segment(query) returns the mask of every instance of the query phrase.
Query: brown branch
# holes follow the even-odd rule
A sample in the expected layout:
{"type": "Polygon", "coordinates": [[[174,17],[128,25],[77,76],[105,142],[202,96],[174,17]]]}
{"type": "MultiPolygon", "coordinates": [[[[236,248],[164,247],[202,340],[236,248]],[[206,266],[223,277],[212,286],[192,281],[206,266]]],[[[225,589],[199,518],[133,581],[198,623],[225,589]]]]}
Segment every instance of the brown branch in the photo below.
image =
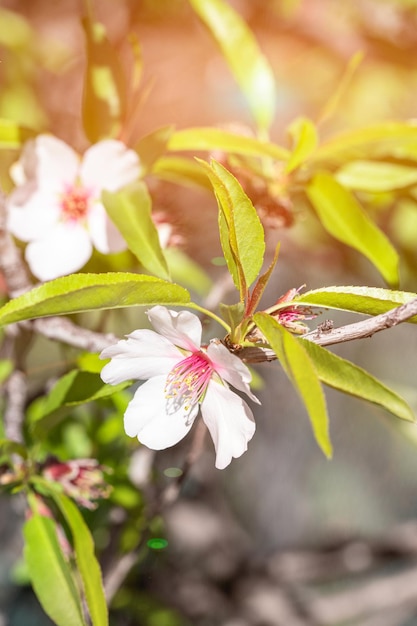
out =
{"type": "MultiPolygon", "coordinates": [[[[310,332],[302,336],[302,338],[322,346],[326,346],[358,339],[362,339],[370,337],[376,333],[390,328],[404,322],[417,315],[417,297],[409,302],[401,305],[389,311],[371,318],[355,323],[329,330],[324,330],[318,329],[310,332]]],[[[275,360],[277,355],[269,348],[257,347],[245,347],[238,352],[238,356],[247,363],[257,363],[275,360]]]]}
{"type": "Polygon", "coordinates": [[[27,382],[25,374],[19,370],[15,370],[9,377],[5,385],[6,392],[8,399],[4,414],[4,421],[5,435],[7,439],[21,443],[23,443],[23,437],[22,430],[24,419],[24,415],[27,396],[27,382]]]}

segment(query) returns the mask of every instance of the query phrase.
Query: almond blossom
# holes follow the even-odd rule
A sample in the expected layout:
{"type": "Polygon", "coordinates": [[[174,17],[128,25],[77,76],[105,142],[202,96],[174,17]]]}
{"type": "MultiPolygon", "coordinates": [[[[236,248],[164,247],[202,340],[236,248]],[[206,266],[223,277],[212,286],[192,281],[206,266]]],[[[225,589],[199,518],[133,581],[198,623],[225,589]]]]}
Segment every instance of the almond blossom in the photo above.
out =
{"type": "Polygon", "coordinates": [[[33,274],[42,281],[48,280],[77,271],[82,268],[92,255],[93,247],[102,253],[119,252],[126,248],[124,240],[108,216],[100,200],[102,190],[116,191],[137,179],[140,172],[139,158],[133,150],[127,149],[122,142],[110,139],[101,141],[88,148],[82,158],[67,144],[52,135],[42,135],[27,143],[18,162],[12,167],[11,176],[17,186],[8,199],[8,229],[16,238],[28,243],[24,254],[33,274]]]}
{"type": "Polygon", "coordinates": [[[229,388],[229,384],[259,403],[248,387],[252,376],[245,364],[218,340],[213,340],[207,345],[201,345],[202,326],[197,316],[187,311],[176,312],[161,306],[155,306],[146,313],[155,330],[143,329],[132,332],[127,338],[102,351],[100,358],[112,360],[102,369],[101,376],[104,382],[115,384],[133,379],[148,381],[138,388],[128,406],[124,418],[124,424],[127,435],[134,437],[151,449],[159,450],[172,446],[182,440],[190,430],[200,409],[205,423],[213,440],[216,452],[216,468],[222,469],[246,451],[248,443],[256,430],[252,411],[244,400],[229,388]]]}

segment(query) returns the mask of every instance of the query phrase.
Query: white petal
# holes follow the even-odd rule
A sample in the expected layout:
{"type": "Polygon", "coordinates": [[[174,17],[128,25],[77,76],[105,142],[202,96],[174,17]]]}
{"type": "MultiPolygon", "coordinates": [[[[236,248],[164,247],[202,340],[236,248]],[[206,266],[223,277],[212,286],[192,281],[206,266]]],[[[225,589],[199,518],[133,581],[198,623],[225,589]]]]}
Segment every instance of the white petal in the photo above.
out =
{"type": "Polygon", "coordinates": [[[139,177],[140,171],[139,157],[133,150],[127,149],[125,145],[121,142],[116,140],[108,139],[99,142],[90,147],[85,153],[82,162],[80,170],[80,177],[83,183],[88,186],[93,188],[98,196],[103,189],[111,191],[115,191],[134,181],[139,177]]]}
{"type": "Polygon", "coordinates": [[[24,150],[23,159],[23,164],[27,179],[35,177],[38,185],[40,189],[46,189],[62,191],[66,185],[72,185],[77,177],[79,165],[79,157],[75,151],[66,143],[51,135],[40,135],[24,150]]]}
{"type": "Polygon", "coordinates": [[[182,311],[178,312],[170,310],[163,306],[158,305],[147,311],[147,315],[155,330],[176,345],[186,350],[195,351],[200,349],[202,330],[201,322],[197,316],[187,311],[182,311]]]}
{"type": "Polygon", "coordinates": [[[217,469],[223,469],[230,463],[232,459],[241,456],[247,449],[247,445],[256,430],[252,412],[244,400],[226,387],[211,380],[208,386],[206,394],[201,407],[203,419],[207,426],[213,440],[216,451],[216,464],[217,469]]]}
{"type": "Polygon", "coordinates": [[[129,335],[127,340],[123,340],[103,350],[99,358],[103,359],[112,358],[111,362],[105,365],[101,372],[101,377],[105,383],[115,384],[132,379],[143,380],[163,374],[167,375],[172,368],[184,357],[170,341],[151,330],[144,329],[135,331],[129,335]]]}
{"type": "Polygon", "coordinates": [[[31,270],[36,277],[43,281],[50,280],[77,271],[83,267],[90,257],[92,252],[92,245],[87,231],[79,225],[66,223],[57,225],[48,232],[47,236],[42,239],[29,243],[26,249],[25,256],[31,270]]]}
{"type": "Polygon", "coordinates": [[[182,440],[190,430],[198,410],[198,405],[195,406],[192,416],[187,417],[182,409],[176,412],[168,412],[168,405],[164,393],[166,376],[159,376],[151,379],[142,385],[136,392],[126,411],[124,421],[126,433],[131,437],[137,436],[139,441],[151,449],[160,450],[171,446],[182,440]]]}
{"type": "Polygon", "coordinates": [[[208,345],[207,353],[213,363],[218,374],[225,380],[237,389],[244,392],[254,401],[259,404],[261,403],[251,391],[249,384],[252,377],[250,371],[240,358],[230,352],[223,344],[213,341],[208,345]]]}
{"type": "Polygon", "coordinates": [[[56,194],[49,191],[33,192],[33,188],[29,183],[23,187],[18,188],[9,196],[8,203],[8,211],[7,226],[9,231],[19,239],[23,241],[31,241],[45,236],[57,223],[61,213],[56,194]]]}
{"type": "Polygon", "coordinates": [[[104,254],[119,252],[127,248],[126,243],[122,236],[113,223],[108,217],[104,208],[100,202],[96,202],[90,207],[87,218],[89,231],[94,247],[100,252],[104,254]]]}

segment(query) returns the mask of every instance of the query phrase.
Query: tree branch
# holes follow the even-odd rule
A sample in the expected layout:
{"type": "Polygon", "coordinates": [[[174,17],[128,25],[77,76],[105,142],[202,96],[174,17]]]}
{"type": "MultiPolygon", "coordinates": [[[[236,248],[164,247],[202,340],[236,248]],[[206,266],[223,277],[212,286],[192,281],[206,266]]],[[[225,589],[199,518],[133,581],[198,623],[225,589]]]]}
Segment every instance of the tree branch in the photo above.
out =
{"type": "MultiPolygon", "coordinates": [[[[358,339],[362,339],[370,337],[376,333],[390,328],[404,322],[417,315],[417,297],[409,302],[401,305],[389,311],[371,318],[355,323],[349,324],[338,328],[327,330],[323,330],[319,328],[302,336],[302,338],[322,346],[326,346],[358,339]]],[[[271,349],[259,347],[245,347],[238,352],[238,356],[247,363],[257,363],[276,360],[276,355],[271,349]]]]}

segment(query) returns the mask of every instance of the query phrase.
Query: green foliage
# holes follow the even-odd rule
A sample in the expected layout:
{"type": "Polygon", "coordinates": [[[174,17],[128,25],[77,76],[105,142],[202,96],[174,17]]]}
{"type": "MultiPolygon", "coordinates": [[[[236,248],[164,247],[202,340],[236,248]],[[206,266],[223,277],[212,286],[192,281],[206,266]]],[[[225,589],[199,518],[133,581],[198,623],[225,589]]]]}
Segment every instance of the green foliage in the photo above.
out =
{"type": "MultiPolygon", "coordinates": [[[[417,294],[380,288],[353,286],[334,286],[310,291],[297,295],[294,299],[295,302],[308,305],[321,306],[333,309],[349,311],[370,315],[377,315],[388,311],[396,307],[411,301],[417,297],[417,294]]],[[[417,315],[408,320],[408,322],[417,323],[417,315]]]]}
{"type": "Polygon", "coordinates": [[[32,516],[24,525],[25,549],[25,557],[32,583],[37,596],[45,611],[57,626],[86,626],[82,614],[81,599],[74,581],[71,569],[62,551],[57,535],[57,525],[52,519],[41,515],[36,512],[36,503],[32,498],[32,516]]]}
{"type": "Polygon", "coordinates": [[[323,348],[318,345],[306,340],[303,344],[313,363],[319,378],[322,382],[340,391],[373,403],[385,409],[401,419],[414,422],[415,418],[411,409],[401,397],[363,369],[323,348]]]}
{"type": "Polygon", "coordinates": [[[175,132],[170,138],[167,146],[169,151],[190,151],[194,152],[204,150],[221,150],[228,154],[242,155],[256,157],[270,157],[279,160],[285,160],[289,158],[290,152],[278,145],[273,143],[229,131],[208,127],[199,127],[195,128],[189,128],[175,132]]]}
{"type": "Polygon", "coordinates": [[[242,92],[246,97],[252,114],[260,130],[267,131],[273,119],[275,108],[275,83],[272,71],[266,58],[261,52],[254,36],[240,15],[223,0],[190,0],[191,5],[199,16],[204,22],[217,42],[224,57],[242,92]]]}
{"type": "Polygon", "coordinates": [[[6,324],[36,317],[67,314],[76,312],[107,309],[141,305],[160,304],[185,304],[190,301],[188,291],[182,287],[151,276],[119,272],[121,273],[91,274],[75,274],[50,281],[12,300],[0,309],[0,324],[6,324]]]}
{"type": "Polygon", "coordinates": [[[137,182],[116,192],[104,191],[102,195],[103,203],[109,216],[115,224],[125,240],[129,248],[146,270],[158,277],[169,280],[170,276],[165,258],[160,245],[158,233],[151,216],[152,209],[150,196],[146,186],[143,182],[137,182]]]}
{"type": "Polygon", "coordinates": [[[220,238],[227,265],[240,294],[241,302],[246,298],[248,288],[255,280],[262,266],[265,247],[263,227],[251,202],[234,176],[216,161],[212,161],[210,166],[201,161],[211,182],[218,201],[219,213],[220,238]]]}
{"type": "Polygon", "coordinates": [[[121,66],[113,48],[107,38],[105,26],[95,20],[90,15],[82,21],[86,38],[87,66],[85,75],[82,113],[85,132],[89,140],[93,143],[105,138],[117,136],[120,130],[126,107],[126,89],[121,66]]]}
{"type": "Polygon", "coordinates": [[[15,149],[20,147],[27,140],[35,136],[35,131],[24,127],[11,120],[3,118],[4,119],[0,119],[0,149],[15,149]]]}
{"type": "Polygon", "coordinates": [[[101,571],[100,567],[95,555],[93,539],[87,525],[78,509],[70,499],[62,494],[54,494],[53,498],[61,512],[71,531],[73,539],[76,561],[81,577],[92,626],[107,626],[108,622],[108,612],[103,587],[101,571]]]}
{"type": "Polygon", "coordinates": [[[399,283],[398,267],[399,259],[397,253],[388,239],[366,214],[359,203],[353,195],[341,185],[328,173],[317,173],[306,189],[306,193],[318,215],[323,226],[333,237],[357,250],[370,260],[379,271],[387,283],[394,286],[399,283]]]}
{"type": "Polygon", "coordinates": [[[316,440],[326,457],[330,458],[333,454],[328,431],[328,417],[324,394],[314,364],[302,343],[270,316],[264,313],[258,313],[254,315],[254,320],[257,326],[262,333],[277,356],[285,372],[300,395],[308,413],[316,440]]]}
{"type": "Polygon", "coordinates": [[[314,151],[318,144],[317,130],[314,125],[310,120],[303,118],[298,118],[291,123],[288,129],[288,131],[293,143],[293,150],[285,168],[285,173],[290,173],[302,164],[314,151]]]}
{"type": "Polygon", "coordinates": [[[382,192],[402,189],[417,184],[417,171],[415,167],[386,162],[359,160],[355,160],[347,163],[340,168],[336,174],[336,179],[344,186],[356,190],[372,192],[382,192]]]}

